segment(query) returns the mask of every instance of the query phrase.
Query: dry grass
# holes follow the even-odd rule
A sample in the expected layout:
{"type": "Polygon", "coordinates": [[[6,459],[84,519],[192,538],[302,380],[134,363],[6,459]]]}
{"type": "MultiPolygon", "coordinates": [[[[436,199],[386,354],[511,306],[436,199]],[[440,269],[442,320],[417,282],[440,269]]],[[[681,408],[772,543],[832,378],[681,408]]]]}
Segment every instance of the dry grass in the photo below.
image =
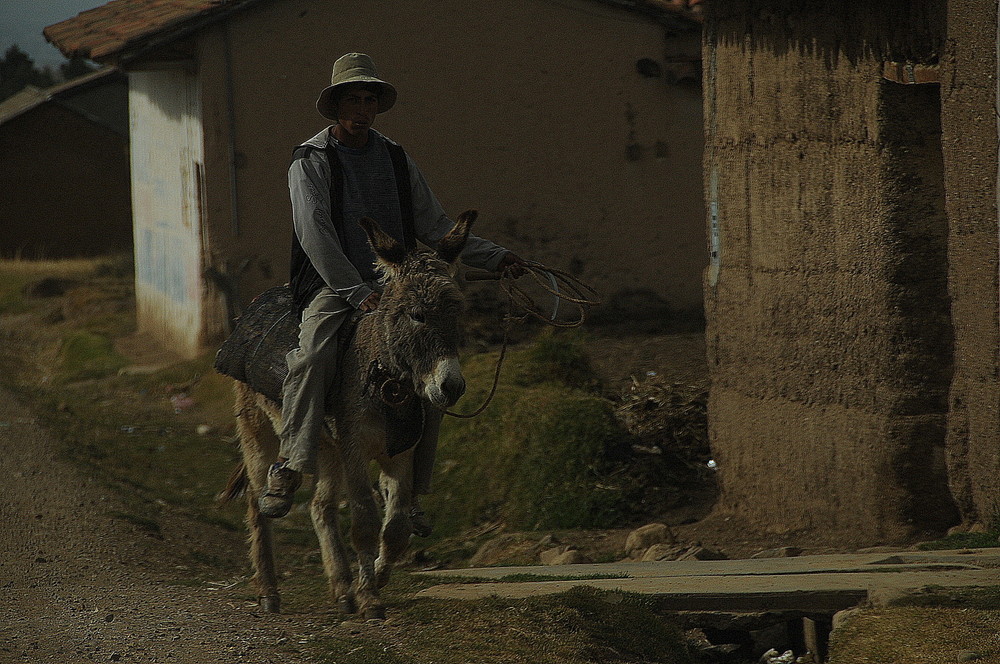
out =
{"type": "Polygon", "coordinates": [[[860,611],[849,619],[843,627],[835,632],[831,643],[831,664],[932,664],[967,661],[988,664],[1000,664],[1000,586],[973,588],[926,587],[922,591],[898,599],[887,607],[860,611]]]}
{"type": "Polygon", "coordinates": [[[918,607],[906,606],[865,611],[854,617],[841,629],[834,633],[830,664],[942,664],[950,662],[972,661],[983,664],[1000,664],[1000,610],[948,607],[918,607]]]}
{"type": "Polygon", "coordinates": [[[97,265],[110,259],[104,258],[97,259],[91,258],[34,260],[15,257],[13,258],[0,258],[0,274],[6,275],[19,274],[50,276],[83,275],[92,273],[97,265]]]}

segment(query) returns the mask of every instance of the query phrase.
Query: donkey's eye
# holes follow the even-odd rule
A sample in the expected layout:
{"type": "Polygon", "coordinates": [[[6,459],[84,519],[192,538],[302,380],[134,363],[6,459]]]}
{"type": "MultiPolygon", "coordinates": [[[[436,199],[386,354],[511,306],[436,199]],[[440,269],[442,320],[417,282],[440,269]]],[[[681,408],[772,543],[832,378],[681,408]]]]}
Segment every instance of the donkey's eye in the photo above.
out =
{"type": "Polygon", "coordinates": [[[414,311],[409,313],[410,318],[415,322],[421,324],[425,323],[425,317],[423,313],[419,311],[414,311]]]}

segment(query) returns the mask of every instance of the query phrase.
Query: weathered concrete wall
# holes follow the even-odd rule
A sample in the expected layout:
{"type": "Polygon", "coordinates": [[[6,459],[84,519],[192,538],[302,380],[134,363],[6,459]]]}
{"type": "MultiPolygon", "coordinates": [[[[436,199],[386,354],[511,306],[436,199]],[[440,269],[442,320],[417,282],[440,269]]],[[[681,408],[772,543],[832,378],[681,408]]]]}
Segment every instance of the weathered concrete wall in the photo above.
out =
{"type": "Polygon", "coordinates": [[[815,539],[860,545],[901,541],[920,532],[939,532],[957,519],[945,479],[944,448],[952,343],[947,292],[938,91],[935,86],[903,86],[881,79],[882,61],[927,55],[943,30],[943,18],[922,6],[868,8],[870,3],[850,3],[827,11],[823,3],[729,2],[713,2],[706,26],[706,188],[710,209],[710,241],[715,255],[706,276],[708,339],[712,385],[709,411],[711,440],[718,463],[722,494],[718,509],[771,532],[810,531],[815,539]],[[866,29],[879,37],[866,41],[866,29]]]}
{"type": "Polygon", "coordinates": [[[949,252],[952,313],[955,324],[955,373],[951,393],[951,414],[948,439],[949,467],[952,488],[966,526],[996,524],[1000,514],[1000,459],[998,402],[1000,398],[998,308],[997,148],[996,90],[997,58],[997,4],[980,0],[949,0],[948,5],[948,37],[942,63],[943,146],[946,165],[947,210],[950,221],[949,252]]]}
{"type": "Polygon", "coordinates": [[[54,103],[46,103],[0,126],[0,180],[3,191],[0,198],[0,255],[50,258],[94,255],[130,250],[132,233],[130,209],[128,139],[54,103]],[[74,140],[42,140],[47,136],[72,136],[74,140]]]}
{"type": "Polygon", "coordinates": [[[361,51],[373,55],[382,75],[397,86],[400,98],[394,110],[379,117],[375,127],[401,143],[416,160],[449,214],[475,206],[481,214],[477,232],[533,259],[576,272],[609,300],[642,293],[643,300],[676,312],[701,312],[702,302],[700,275],[706,261],[700,176],[703,139],[700,89],[638,74],[635,62],[647,57],[669,70],[668,58],[685,52],[697,59],[701,38],[697,30],[666,43],[663,28],[641,17],[586,0],[557,3],[521,0],[499,3],[442,2],[431,9],[419,2],[336,4],[318,0],[293,0],[260,5],[197,34],[205,142],[207,249],[211,266],[234,277],[243,303],[265,287],[286,281],[291,226],[285,174],[292,148],[327,125],[313,106],[320,90],[328,84],[333,61],[344,52],[361,51]],[[235,115],[229,118],[225,98],[225,52],[228,39],[235,115]],[[235,216],[230,207],[229,139],[233,140],[238,207],[235,216]]]}

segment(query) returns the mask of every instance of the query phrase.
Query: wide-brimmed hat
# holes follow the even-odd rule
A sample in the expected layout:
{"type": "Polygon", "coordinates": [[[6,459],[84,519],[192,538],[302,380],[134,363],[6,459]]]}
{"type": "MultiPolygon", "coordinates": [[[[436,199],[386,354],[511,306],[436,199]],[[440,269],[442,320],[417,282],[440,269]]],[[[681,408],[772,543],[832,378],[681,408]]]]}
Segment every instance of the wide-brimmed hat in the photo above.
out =
{"type": "Polygon", "coordinates": [[[338,58],[334,65],[330,85],[322,91],[316,103],[317,110],[325,117],[332,120],[337,120],[335,108],[337,89],[350,85],[365,84],[376,85],[380,88],[378,114],[387,111],[394,105],[397,95],[395,88],[390,84],[378,78],[375,66],[371,57],[365,54],[357,53],[349,53],[338,58]]]}

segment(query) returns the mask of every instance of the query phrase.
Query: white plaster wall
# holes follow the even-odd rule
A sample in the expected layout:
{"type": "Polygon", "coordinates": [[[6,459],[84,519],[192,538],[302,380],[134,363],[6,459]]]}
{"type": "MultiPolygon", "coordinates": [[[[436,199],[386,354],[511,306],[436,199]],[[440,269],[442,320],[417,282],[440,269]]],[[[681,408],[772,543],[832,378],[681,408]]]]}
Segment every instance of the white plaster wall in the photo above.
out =
{"type": "Polygon", "coordinates": [[[140,330],[155,334],[168,346],[190,357],[198,352],[201,339],[201,190],[202,136],[196,76],[186,71],[177,69],[160,71],[130,71],[129,76],[129,108],[135,255],[137,314],[140,330]]]}

